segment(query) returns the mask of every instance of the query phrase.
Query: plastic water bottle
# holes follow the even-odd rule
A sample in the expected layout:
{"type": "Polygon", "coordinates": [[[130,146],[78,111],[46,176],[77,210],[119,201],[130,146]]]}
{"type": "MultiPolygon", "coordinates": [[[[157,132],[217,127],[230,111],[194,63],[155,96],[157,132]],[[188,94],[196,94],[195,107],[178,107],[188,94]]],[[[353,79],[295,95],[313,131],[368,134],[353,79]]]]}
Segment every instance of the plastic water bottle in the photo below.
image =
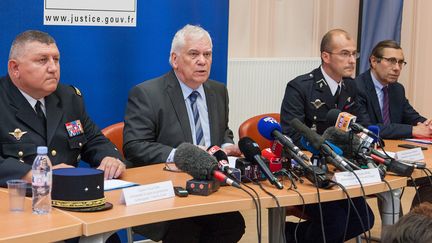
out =
{"type": "Polygon", "coordinates": [[[33,192],[32,201],[32,209],[34,214],[48,214],[51,210],[51,199],[52,177],[52,165],[50,160],[47,155],[48,149],[46,146],[37,146],[37,155],[34,160],[32,167],[32,194],[33,192]]]}

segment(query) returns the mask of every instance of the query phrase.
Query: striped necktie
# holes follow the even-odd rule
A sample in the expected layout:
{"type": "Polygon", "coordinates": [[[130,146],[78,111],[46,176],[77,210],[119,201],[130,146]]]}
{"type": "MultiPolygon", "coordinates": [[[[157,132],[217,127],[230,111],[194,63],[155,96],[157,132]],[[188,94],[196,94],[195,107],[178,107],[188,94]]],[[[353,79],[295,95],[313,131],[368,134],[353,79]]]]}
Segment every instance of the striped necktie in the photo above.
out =
{"type": "Polygon", "coordinates": [[[203,134],[203,131],[200,119],[199,111],[198,110],[196,101],[198,97],[199,93],[197,91],[193,91],[189,96],[191,108],[193,115],[195,127],[196,145],[205,145],[203,134]]]}
{"type": "Polygon", "coordinates": [[[390,124],[389,104],[388,90],[388,86],[384,86],[382,89],[383,93],[383,99],[382,116],[384,125],[386,125],[390,124]]]}

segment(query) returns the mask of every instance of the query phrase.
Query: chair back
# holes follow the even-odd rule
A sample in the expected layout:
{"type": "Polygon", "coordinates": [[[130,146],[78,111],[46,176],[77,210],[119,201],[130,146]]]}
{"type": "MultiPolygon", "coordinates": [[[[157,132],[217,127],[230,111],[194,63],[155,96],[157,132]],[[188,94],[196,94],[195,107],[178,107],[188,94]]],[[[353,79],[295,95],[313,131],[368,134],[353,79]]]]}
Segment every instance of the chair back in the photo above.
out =
{"type": "Polygon", "coordinates": [[[101,130],[104,135],[117,147],[122,156],[124,156],[123,153],[123,136],[124,122],[120,122],[111,125],[101,130]]]}
{"type": "Polygon", "coordinates": [[[264,149],[270,147],[271,143],[271,142],[262,136],[260,134],[258,130],[257,125],[260,119],[268,116],[272,117],[279,122],[280,122],[280,114],[278,113],[266,113],[268,114],[263,114],[252,117],[243,122],[239,127],[239,138],[246,137],[246,136],[251,138],[252,139],[259,145],[261,149],[264,149]]]}

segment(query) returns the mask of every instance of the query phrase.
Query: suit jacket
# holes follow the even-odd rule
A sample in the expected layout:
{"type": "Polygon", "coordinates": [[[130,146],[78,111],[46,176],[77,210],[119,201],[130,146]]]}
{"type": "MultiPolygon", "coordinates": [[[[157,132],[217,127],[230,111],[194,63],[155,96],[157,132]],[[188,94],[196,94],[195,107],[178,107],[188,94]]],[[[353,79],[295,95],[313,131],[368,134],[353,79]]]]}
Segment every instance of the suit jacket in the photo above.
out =
{"type": "Polygon", "coordinates": [[[288,123],[293,119],[297,118],[313,129],[321,135],[328,127],[335,125],[327,122],[327,112],[335,108],[352,114],[357,116],[357,122],[363,124],[369,123],[366,111],[360,107],[357,101],[357,91],[352,78],[344,78],[342,87],[338,98],[333,96],[329,87],[319,67],[311,72],[297,77],[287,84],[281,108],[281,122],[282,132],[292,138],[295,143],[300,146],[300,141],[301,135],[294,129],[290,127],[288,123]]]}
{"type": "MultiPolygon", "coordinates": [[[[142,83],[134,87],[129,94],[125,117],[124,138],[124,151],[125,157],[135,165],[147,165],[166,161],[172,149],[176,147],[183,142],[193,143],[186,107],[180,86],[173,70],[160,77],[142,83]]],[[[228,127],[228,95],[226,87],[222,84],[208,79],[203,85],[206,96],[206,100],[208,111],[211,141],[212,145],[220,145],[224,143],[233,143],[233,133],[228,127]]]]}
{"type": "Polygon", "coordinates": [[[29,103],[8,76],[0,78],[0,109],[1,113],[0,120],[0,185],[5,186],[7,180],[21,178],[30,170],[35,156],[37,146],[48,146],[48,155],[53,165],[64,163],[75,166],[81,158],[92,166],[98,166],[101,160],[106,156],[121,158],[120,154],[112,143],[102,135],[99,129],[91,120],[85,110],[83,100],[78,91],[72,87],[59,84],[56,90],[45,98],[46,115],[47,125],[46,133],[41,132],[44,130],[34,110],[29,103]],[[69,137],[65,124],[80,120],[84,134],[69,137]]]}
{"type": "Polygon", "coordinates": [[[423,117],[409,104],[409,102],[405,96],[405,91],[403,86],[399,83],[395,83],[389,84],[388,89],[389,101],[390,117],[391,123],[388,125],[384,125],[383,122],[380,106],[372,78],[370,68],[369,70],[361,74],[355,80],[359,94],[359,102],[367,111],[372,125],[373,124],[377,124],[380,128],[380,137],[390,139],[408,138],[412,137],[412,126],[417,124],[419,122],[423,122],[427,119],[423,117]]]}

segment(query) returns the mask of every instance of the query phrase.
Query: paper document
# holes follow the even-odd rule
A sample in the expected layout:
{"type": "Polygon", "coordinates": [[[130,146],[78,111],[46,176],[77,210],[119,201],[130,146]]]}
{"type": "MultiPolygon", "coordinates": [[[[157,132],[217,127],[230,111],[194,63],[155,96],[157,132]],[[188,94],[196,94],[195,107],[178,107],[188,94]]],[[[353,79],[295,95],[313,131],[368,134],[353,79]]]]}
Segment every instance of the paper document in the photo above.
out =
{"type": "Polygon", "coordinates": [[[135,186],[139,184],[136,183],[125,181],[118,179],[112,179],[110,180],[105,180],[104,183],[104,191],[108,191],[118,189],[135,186]]]}

